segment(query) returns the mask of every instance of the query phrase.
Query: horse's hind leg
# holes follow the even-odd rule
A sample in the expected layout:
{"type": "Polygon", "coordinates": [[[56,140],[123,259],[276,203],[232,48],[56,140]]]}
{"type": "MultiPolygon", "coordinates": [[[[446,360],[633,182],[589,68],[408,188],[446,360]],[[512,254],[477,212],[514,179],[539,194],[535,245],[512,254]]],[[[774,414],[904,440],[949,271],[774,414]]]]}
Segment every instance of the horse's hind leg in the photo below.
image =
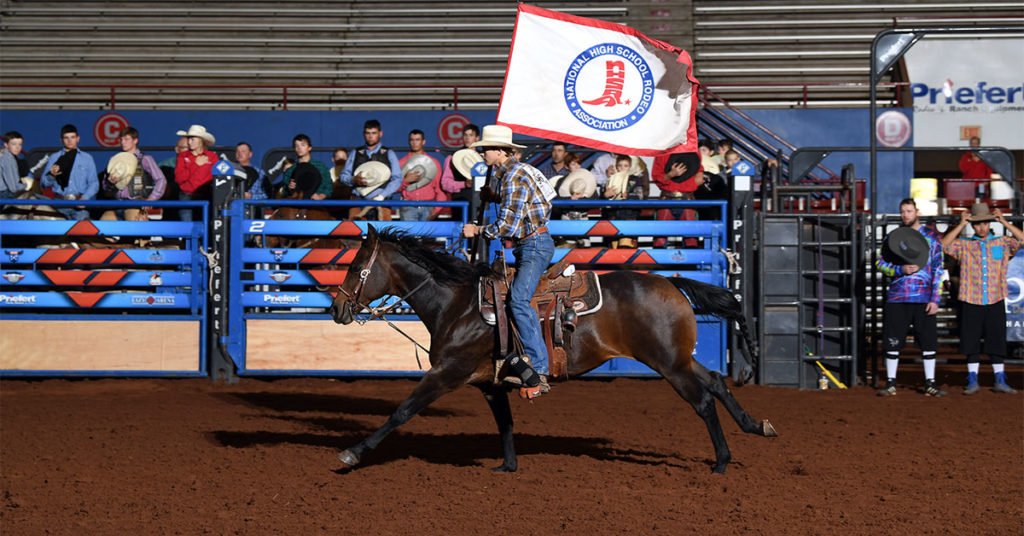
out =
{"type": "Polygon", "coordinates": [[[503,386],[489,385],[480,388],[489,405],[497,425],[501,440],[503,452],[503,463],[492,470],[496,472],[515,472],[517,468],[517,459],[514,446],[513,433],[513,420],[507,392],[503,386]]]}
{"type": "Polygon", "coordinates": [[[719,373],[710,371],[702,371],[708,376],[704,382],[710,391],[725,407],[736,422],[744,432],[761,435],[765,437],[774,437],[778,435],[771,423],[766,419],[760,422],[756,422],[739,404],[730,391],[719,373]]]}
{"type": "Polygon", "coordinates": [[[691,404],[696,412],[704,421],[710,435],[715,450],[716,460],[713,470],[716,473],[724,473],[727,466],[731,459],[731,455],[718,418],[714,399],[711,392],[706,385],[697,378],[692,371],[685,368],[672,367],[668,370],[660,370],[661,374],[673,387],[682,398],[691,404]]]}

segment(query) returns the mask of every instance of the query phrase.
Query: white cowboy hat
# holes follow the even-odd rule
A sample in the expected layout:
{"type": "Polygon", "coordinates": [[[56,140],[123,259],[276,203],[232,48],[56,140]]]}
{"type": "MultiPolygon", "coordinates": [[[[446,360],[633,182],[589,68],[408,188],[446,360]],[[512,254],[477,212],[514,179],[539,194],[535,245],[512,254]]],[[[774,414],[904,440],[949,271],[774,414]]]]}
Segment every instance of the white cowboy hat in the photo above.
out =
{"type": "Polygon", "coordinates": [[[476,164],[484,162],[483,157],[473,149],[461,149],[453,154],[451,158],[451,164],[456,172],[466,179],[472,178],[472,169],[476,164]]]}
{"type": "Polygon", "coordinates": [[[609,189],[614,189],[618,191],[616,198],[620,199],[624,199],[629,195],[625,191],[628,185],[628,180],[631,175],[629,170],[625,171],[620,171],[615,173],[609,177],[605,185],[606,191],[609,189]]]}
{"type": "Polygon", "coordinates": [[[367,184],[355,188],[358,193],[363,196],[368,194],[387,183],[391,177],[391,170],[389,166],[383,163],[375,161],[369,161],[359,166],[354,172],[354,176],[358,175],[365,179],[367,184]]]}
{"type": "Polygon", "coordinates": [[[436,178],[438,171],[437,166],[433,159],[426,155],[414,155],[408,159],[402,168],[402,172],[403,176],[410,173],[418,172],[421,178],[416,182],[406,186],[406,191],[414,191],[427,185],[436,178]]]}
{"type": "Polygon", "coordinates": [[[590,171],[583,169],[579,169],[570,173],[561,181],[561,185],[558,192],[559,197],[568,198],[575,194],[582,194],[583,197],[588,198],[593,196],[597,189],[596,179],[590,171]]]}
{"type": "Polygon", "coordinates": [[[127,152],[120,152],[111,158],[106,169],[108,176],[108,180],[116,185],[117,189],[121,190],[128,186],[137,169],[138,163],[138,159],[133,153],[127,152]]]}
{"type": "Polygon", "coordinates": [[[484,127],[481,139],[470,146],[470,148],[485,147],[500,147],[525,149],[525,146],[516,144],[512,142],[512,138],[513,134],[511,128],[501,125],[488,125],[484,127]]]}
{"type": "Polygon", "coordinates": [[[213,146],[215,143],[215,138],[203,125],[191,125],[187,131],[180,130],[176,132],[178,136],[193,137],[198,137],[206,141],[208,146],[213,146]]]}

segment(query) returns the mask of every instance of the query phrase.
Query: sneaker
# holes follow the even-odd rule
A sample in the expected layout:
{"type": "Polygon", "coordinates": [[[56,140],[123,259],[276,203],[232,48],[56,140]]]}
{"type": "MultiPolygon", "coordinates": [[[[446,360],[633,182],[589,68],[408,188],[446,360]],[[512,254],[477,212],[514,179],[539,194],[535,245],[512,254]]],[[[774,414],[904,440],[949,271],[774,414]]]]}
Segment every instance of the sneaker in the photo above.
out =
{"type": "Polygon", "coordinates": [[[997,393],[1011,394],[1015,394],[1017,391],[1009,386],[1006,382],[1005,372],[995,373],[995,383],[992,390],[997,393]]]}
{"type": "Polygon", "coordinates": [[[964,395],[974,395],[980,391],[980,386],[978,382],[978,374],[975,372],[969,372],[968,377],[968,382],[963,392],[964,395]]]}
{"type": "Polygon", "coordinates": [[[877,393],[878,396],[892,396],[896,395],[896,384],[895,379],[887,379],[885,388],[878,390],[877,393]]]}
{"type": "Polygon", "coordinates": [[[924,391],[923,391],[926,396],[939,397],[944,397],[947,393],[939,388],[934,379],[930,379],[925,381],[924,391]]]}

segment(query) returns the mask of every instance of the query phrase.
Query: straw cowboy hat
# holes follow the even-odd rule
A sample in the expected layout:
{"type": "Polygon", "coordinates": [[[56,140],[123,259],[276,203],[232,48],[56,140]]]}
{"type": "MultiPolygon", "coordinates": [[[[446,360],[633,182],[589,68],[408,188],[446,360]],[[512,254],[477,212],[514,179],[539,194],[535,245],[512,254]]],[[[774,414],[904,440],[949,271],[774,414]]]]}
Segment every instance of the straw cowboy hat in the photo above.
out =
{"type": "Polygon", "coordinates": [[[626,191],[628,184],[629,177],[631,176],[630,170],[625,171],[620,171],[613,174],[609,177],[605,185],[606,191],[612,189],[617,191],[616,199],[625,199],[628,194],[626,191]]]}
{"type": "Polygon", "coordinates": [[[432,181],[436,178],[438,171],[437,167],[432,158],[426,155],[414,155],[408,159],[402,169],[403,176],[412,173],[419,173],[420,179],[416,182],[406,186],[406,191],[413,191],[428,185],[432,181]]]}
{"type": "Polygon", "coordinates": [[[360,195],[365,196],[388,182],[391,177],[391,170],[389,166],[383,163],[375,161],[369,161],[361,165],[355,170],[354,175],[362,177],[366,182],[366,186],[360,186],[355,188],[360,195]]]}
{"type": "Polygon", "coordinates": [[[207,146],[213,146],[215,143],[215,139],[214,135],[207,131],[205,127],[201,125],[191,125],[187,131],[180,130],[176,132],[178,136],[193,137],[197,137],[206,141],[207,146]]]}
{"type": "Polygon", "coordinates": [[[497,147],[525,149],[525,146],[516,144],[512,142],[512,138],[513,134],[511,128],[501,125],[488,125],[484,127],[481,139],[470,146],[470,148],[485,147],[497,147]]]}
{"type": "MultiPolygon", "coordinates": [[[[590,171],[584,169],[580,169],[570,173],[563,179],[557,193],[559,197],[568,198],[575,194],[582,194],[582,197],[587,198],[592,197],[597,190],[596,179],[590,171]]],[[[555,180],[556,184],[559,181],[555,180]]]]}
{"type": "Polygon", "coordinates": [[[138,158],[133,154],[129,152],[120,152],[110,159],[107,168],[108,180],[116,185],[117,189],[121,190],[128,186],[129,183],[136,172],[138,164],[138,158]]]}
{"type": "Polygon", "coordinates": [[[910,264],[922,267],[928,265],[930,249],[927,241],[921,233],[911,227],[901,226],[888,234],[885,240],[888,260],[903,264],[910,264]]]}
{"type": "Polygon", "coordinates": [[[976,222],[993,221],[996,219],[995,215],[991,213],[988,205],[984,203],[975,203],[971,206],[969,219],[967,220],[973,223],[976,222]]]}
{"type": "Polygon", "coordinates": [[[462,149],[453,154],[451,160],[451,165],[454,171],[466,180],[470,179],[473,175],[472,170],[477,164],[484,163],[483,157],[473,149],[462,149]]]}

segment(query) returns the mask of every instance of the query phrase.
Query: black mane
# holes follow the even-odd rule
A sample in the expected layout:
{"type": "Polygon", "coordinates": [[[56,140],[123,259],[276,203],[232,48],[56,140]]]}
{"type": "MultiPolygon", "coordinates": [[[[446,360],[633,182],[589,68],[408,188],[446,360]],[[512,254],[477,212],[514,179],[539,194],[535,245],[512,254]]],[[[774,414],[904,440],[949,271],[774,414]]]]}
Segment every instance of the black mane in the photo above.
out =
{"type": "Polygon", "coordinates": [[[415,264],[427,270],[437,283],[448,286],[475,284],[480,277],[494,274],[489,265],[480,263],[474,265],[453,255],[440,251],[423,244],[419,238],[411,235],[404,231],[390,227],[379,231],[377,235],[379,240],[397,245],[402,255],[415,264]]]}

